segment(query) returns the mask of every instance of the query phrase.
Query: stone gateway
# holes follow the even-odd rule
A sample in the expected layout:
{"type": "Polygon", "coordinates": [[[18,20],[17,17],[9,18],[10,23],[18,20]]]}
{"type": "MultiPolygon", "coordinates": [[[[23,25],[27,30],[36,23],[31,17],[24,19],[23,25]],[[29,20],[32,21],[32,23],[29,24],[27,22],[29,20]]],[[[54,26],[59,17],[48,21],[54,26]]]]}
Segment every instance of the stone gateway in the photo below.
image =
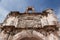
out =
{"type": "Polygon", "coordinates": [[[49,9],[45,10],[40,13],[41,12],[36,12],[35,13],[34,8],[30,7],[28,7],[26,11],[23,13],[21,13],[17,11],[13,11],[9,13],[3,23],[0,24],[0,40],[60,40],[59,37],[60,37],[60,33],[59,26],[60,28],[59,23],[59,22],[56,16],[55,15],[53,10],[51,9],[49,9]]]}

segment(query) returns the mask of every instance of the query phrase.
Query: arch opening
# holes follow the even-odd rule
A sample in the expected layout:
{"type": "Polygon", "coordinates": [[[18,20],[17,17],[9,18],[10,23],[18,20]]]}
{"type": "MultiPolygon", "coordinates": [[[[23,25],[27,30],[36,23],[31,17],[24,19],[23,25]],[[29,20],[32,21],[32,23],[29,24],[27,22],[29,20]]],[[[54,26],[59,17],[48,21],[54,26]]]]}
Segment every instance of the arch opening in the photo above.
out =
{"type": "Polygon", "coordinates": [[[43,39],[39,39],[34,37],[25,37],[19,40],[41,40],[43,39]]]}

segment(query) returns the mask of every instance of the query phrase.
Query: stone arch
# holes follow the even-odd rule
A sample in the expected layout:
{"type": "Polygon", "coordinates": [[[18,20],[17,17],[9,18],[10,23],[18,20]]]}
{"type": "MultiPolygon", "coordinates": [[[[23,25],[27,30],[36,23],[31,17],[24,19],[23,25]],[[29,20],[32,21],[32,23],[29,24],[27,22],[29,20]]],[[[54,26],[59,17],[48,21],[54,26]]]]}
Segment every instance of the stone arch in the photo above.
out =
{"type": "Polygon", "coordinates": [[[29,7],[26,9],[26,13],[29,13],[29,11],[32,11],[33,14],[35,11],[33,7],[29,7]]]}
{"type": "Polygon", "coordinates": [[[25,31],[25,30],[21,32],[20,32],[15,35],[14,35],[12,40],[21,40],[26,39],[28,40],[29,39],[33,40],[33,39],[40,40],[45,40],[45,36],[39,32],[35,31],[33,31],[32,35],[30,31],[30,30],[25,31]],[[27,38],[28,38],[28,39],[27,39],[27,38]],[[31,38],[32,38],[32,39],[31,39],[31,38]]]}

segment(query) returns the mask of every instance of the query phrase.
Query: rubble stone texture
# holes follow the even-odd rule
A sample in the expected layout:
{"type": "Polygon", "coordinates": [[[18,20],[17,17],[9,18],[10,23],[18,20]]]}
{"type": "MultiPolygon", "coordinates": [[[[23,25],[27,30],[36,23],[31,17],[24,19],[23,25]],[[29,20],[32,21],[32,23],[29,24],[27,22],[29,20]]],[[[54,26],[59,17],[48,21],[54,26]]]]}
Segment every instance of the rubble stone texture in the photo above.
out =
{"type": "Polygon", "coordinates": [[[8,14],[6,18],[2,24],[0,24],[0,40],[59,40],[60,34],[59,28],[58,23],[59,25],[57,17],[55,15],[53,10],[52,9],[48,9],[44,11],[41,13],[34,12],[34,8],[29,7],[29,9],[28,7],[25,13],[20,13],[16,11],[13,11],[8,14]],[[28,12],[31,11],[33,12],[28,12]]]}

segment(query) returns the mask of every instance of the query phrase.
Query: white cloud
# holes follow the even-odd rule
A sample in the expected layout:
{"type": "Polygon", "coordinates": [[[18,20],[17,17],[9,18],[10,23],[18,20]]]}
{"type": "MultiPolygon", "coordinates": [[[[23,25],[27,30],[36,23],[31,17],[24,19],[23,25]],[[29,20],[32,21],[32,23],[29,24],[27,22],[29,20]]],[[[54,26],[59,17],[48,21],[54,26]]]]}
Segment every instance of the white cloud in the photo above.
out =
{"type": "Polygon", "coordinates": [[[4,22],[3,21],[8,13],[9,11],[6,10],[0,6],[0,22],[4,22]]]}
{"type": "Polygon", "coordinates": [[[60,7],[57,11],[57,16],[60,22],[60,7]]]}
{"type": "Polygon", "coordinates": [[[2,0],[0,3],[0,22],[4,22],[3,21],[10,10],[11,11],[19,11],[20,10],[22,12],[28,3],[26,2],[28,1],[22,0],[2,0]],[[8,11],[8,10],[9,10],[9,11],[8,11]]]}
{"type": "Polygon", "coordinates": [[[7,9],[7,10],[11,10],[9,11],[14,10],[20,11],[19,10],[21,11],[22,8],[22,10],[25,9],[26,6],[28,5],[27,0],[2,0],[0,3],[0,5],[7,9]]]}

